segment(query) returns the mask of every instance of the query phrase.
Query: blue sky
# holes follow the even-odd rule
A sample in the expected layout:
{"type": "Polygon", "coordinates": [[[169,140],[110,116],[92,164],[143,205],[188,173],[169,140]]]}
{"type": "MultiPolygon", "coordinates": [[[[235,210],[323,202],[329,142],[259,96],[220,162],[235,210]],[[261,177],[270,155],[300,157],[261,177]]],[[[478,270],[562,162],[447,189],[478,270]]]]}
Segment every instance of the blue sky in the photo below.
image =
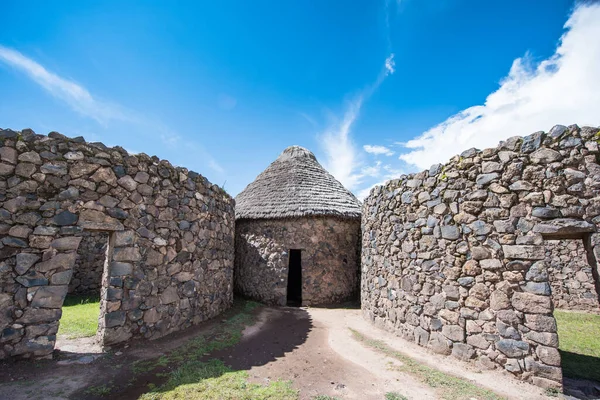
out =
{"type": "Polygon", "coordinates": [[[0,38],[0,128],[31,128],[40,134],[54,131],[157,156],[199,172],[235,196],[289,145],[298,144],[311,149],[324,166],[356,194],[363,197],[371,186],[405,172],[415,172],[448,158],[466,148],[492,146],[503,138],[549,129],[555,124],[600,125],[600,40],[600,6],[596,3],[577,4],[567,0],[495,1],[440,0],[364,1],[180,1],[1,1],[3,20],[0,38]]]}

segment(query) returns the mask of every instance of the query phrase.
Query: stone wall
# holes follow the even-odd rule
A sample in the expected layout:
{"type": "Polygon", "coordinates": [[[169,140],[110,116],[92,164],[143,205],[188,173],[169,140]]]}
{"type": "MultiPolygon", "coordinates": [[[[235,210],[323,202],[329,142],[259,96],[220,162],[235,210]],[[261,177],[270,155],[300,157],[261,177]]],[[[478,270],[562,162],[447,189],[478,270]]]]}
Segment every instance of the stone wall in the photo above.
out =
{"type": "Polygon", "coordinates": [[[102,279],[108,246],[109,235],[105,232],[98,232],[82,231],[82,238],[77,251],[77,255],[73,271],[72,279],[69,283],[68,294],[78,294],[99,293],[102,285],[102,279]]]}
{"type": "Polygon", "coordinates": [[[286,305],[289,257],[288,253],[290,249],[301,249],[302,267],[302,305],[320,305],[337,303],[357,297],[358,293],[360,237],[360,221],[355,219],[341,219],[330,217],[302,217],[304,218],[263,220],[237,220],[236,226],[235,289],[242,295],[270,304],[286,305]]]}
{"type": "MultiPolygon", "coordinates": [[[[545,387],[561,387],[562,375],[548,268],[544,246],[544,239],[583,238],[593,259],[600,259],[600,236],[597,232],[600,225],[600,166],[598,162],[599,129],[557,126],[548,133],[538,132],[524,138],[514,137],[503,142],[496,148],[479,151],[471,148],[444,165],[433,165],[430,170],[396,179],[374,189],[363,205],[362,230],[362,269],[361,292],[362,308],[366,317],[383,327],[436,352],[467,360],[475,359],[481,368],[502,368],[523,379],[545,387]]],[[[592,267],[598,285],[597,260],[592,267]]]]}
{"type": "Polygon", "coordinates": [[[143,154],[130,155],[120,147],[109,148],[99,143],[87,143],[81,138],[70,139],[53,131],[47,136],[37,135],[29,129],[19,132],[4,129],[0,133],[0,288],[0,358],[15,357],[48,356],[53,350],[64,297],[67,293],[83,231],[106,232],[110,234],[107,271],[104,275],[101,302],[100,339],[106,344],[120,342],[132,338],[156,338],[215,316],[232,305],[234,216],[233,201],[225,192],[198,174],[143,154]]]}
{"type": "Polygon", "coordinates": [[[582,240],[547,240],[545,244],[546,256],[545,261],[548,268],[549,279],[551,287],[553,304],[557,308],[567,310],[576,310],[600,313],[599,300],[595,285],[591,267],[588,262],[586,249],[582,240]]]}

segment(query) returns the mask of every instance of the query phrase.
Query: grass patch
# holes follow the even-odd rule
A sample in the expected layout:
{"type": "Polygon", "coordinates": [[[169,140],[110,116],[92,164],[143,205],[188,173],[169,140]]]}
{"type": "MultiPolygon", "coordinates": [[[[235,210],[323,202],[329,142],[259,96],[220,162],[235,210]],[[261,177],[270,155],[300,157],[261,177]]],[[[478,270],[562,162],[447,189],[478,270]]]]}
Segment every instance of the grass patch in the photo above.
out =
{"type": "Polygon", "coordinates": [[[66,297],[62,309],[62,316],[59,325],[58,335],[64,336],[70,339],[95,336],[98,328],[98,320],[100,309],[100,298],[97,293],[92,295],[75,295],[66,297]]]}
{"type": "Polygon", "coordinates": [[[385,400],[408,400],[408,398],[396,392],[389,392],[385,394],[385,400]]]}
{"type": "Polygon", "coordinates": [[[559,339],[559,348],[562,359],[563,374],[567,377],[588,379],[600,382],[600,340],[598,340],[598,334],[600,331],[600,315],[577,312],[555,310],[554,314],[557,324],[559,339]]]}
{"type": "Polygon", "coordinates": [[[291,386],[291,382],[275,381],[271,382],[267,385],[248,383],[248,373],[244,371],[234,371],[227,367],[219,360],[212,360],[207,362],[190,361],[172,373],[169,381],[156,392],[144,394],[140,399],[149,400],[190,399],[188,400],[201,399],[243,400],[261,399],[284,400],[297,400],[299,394],[291,386]]]}
{"type": "Polygon", "coordinates": [[[226,366],[219,360],[206,360],[206,356],[215,351],[231,347],[238,343],[241,339],[244,328],[254,322],[255,315],[253,312],[260,304],[244,300],[239,306],[233,306],[239,309],[231,318],[187,342],[169,354],[156,359],[139,361],[132,366],[132,372],[137,375],[151,372],[158,367],[169,367],[168,373],[157,372],[156,375],[166,376],[167,380],[163,385],[148,387],[149,392],[142,395],[139,400],[200,399],[247,400],[254,399],[285,400],[297,400],[298,394],[289,381],[273,381],[266,385],[248,383],[248,373],[244,371],[235,371],[226,366]]]}
{"type": "Polygon", "coordinates": [[[481,400],[499,400],[504,398],[491,391],[483,388],[467,380],[451,375],[421,364],[409,357],[389,347],[383,341],[372,339],[350,328],[354,339],[388,356],[398,360],[403,364],[400,366],[395,366],[396,369],[410,374],[416,377],[424,383],[433,388],[440,394],[441,398],[448,400],[468,400],[474,398],[481,400]]]}

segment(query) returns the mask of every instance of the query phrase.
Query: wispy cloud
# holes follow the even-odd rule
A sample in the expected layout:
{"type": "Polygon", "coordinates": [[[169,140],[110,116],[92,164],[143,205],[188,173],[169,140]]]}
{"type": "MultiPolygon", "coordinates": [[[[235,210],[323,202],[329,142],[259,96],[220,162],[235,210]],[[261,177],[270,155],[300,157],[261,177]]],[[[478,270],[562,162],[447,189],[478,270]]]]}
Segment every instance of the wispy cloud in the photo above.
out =
{"type": "MultiPolygon", "coordinates": [[[[180,135],[161,122],[145,116],[116,104],[101,100],[94,96],[83,86],[71,80],[67,79],[47,70],[44,66],[16,50],[0,45],[0,62],[5,64],[23,73],[54,97],[66,103],[70,108],[82,115],[91,118],[105,127],[112,121],[120,121],[134,124],[143,127],[145,132],[154,132],[168,148],[175,149],[182,145],[188,148],[194,148],[200,155],[201,153],[209,168],[221,174],[225,171],[211,155],[200,146],[189,142],[185,142],[180,135]]],[[[227,109],[233,109],[237,102],[235,98],[223,94],[219,99],[220,105],[227,109]]]]}
{"type": "Polygon", "coordinates": [[[525,135],[540,130],[547,130],[556,124],[600,125],[600,76],[598,72],[600,64],[600,4],[596,3],[579,4],[565,24],[566,29],[555,52],[551,57],[536,64],[529,55],[514,60],[508,76],[501,82],[499,89],[489,95],[484,104],[468,108],[404,144],[410,151],[399,158],[422,169],[438,162],[444,162],[454,155],[470,147],[484,148],[496,146],[499,141],[515,135],[525,135]]]}
{"type": "Polygon", "coordinates": [[[364,151],[371,154],[378,155],[383,155],[390,156],[396,153],[387,147],[380,145],[364,145],[363,147],[364,151]]]}
{"type": "Polygon", "coordinates": [[[320,137],[321,144],[325,151],[326,156],[325,165],[329,172],[347,188],[353,190],[357,188],[369,174],[365,173],[365,167],[359,151],[353,141],[351,135],[351,131],[354,124],[360,113],[362,105],[383,82],[387,76],[393,74],[393,53],[385,61],[384,65],[375,82],[368,86],[348,103],[347,107],[342,119],[338,122],[333,124],[320,137]]]}
{"type": "Polygon", "coordinates": [[[387,72],[386,75],[390,75],[394,73],[395,71],[395,66],[394,55],[392,52],[389,57],[385,60],[385,68],[387,72]]]}
{"type": "Polygon", "coordinates": [[[38,63],[15,50],[0,45],[0,61],[24,73],[31,79],[42,87],[53,96],[67,103],[71,108],[79,113],[92,118],[101,124],[105,124],[110,120],[114,119],[123,120],[129,120],[132,118],[126,115],[122,109],[116,105],[101,101],[93,97],[90,92],[80,85],[74,82],[59,76],[49,71],[38,63]]]}

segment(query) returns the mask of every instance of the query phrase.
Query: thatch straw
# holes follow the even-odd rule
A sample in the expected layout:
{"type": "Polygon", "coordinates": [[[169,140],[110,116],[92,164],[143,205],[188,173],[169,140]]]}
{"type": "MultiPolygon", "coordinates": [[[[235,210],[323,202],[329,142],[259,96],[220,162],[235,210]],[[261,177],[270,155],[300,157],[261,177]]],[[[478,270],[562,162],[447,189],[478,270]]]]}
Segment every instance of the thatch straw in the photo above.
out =
{"type": "Polygon", "coordinates": [[[336,216],[342,218],[361,218],[360,201],[319,164],[312,152],[299,146],[291,146],[284,150],[278,158],[236,197],[236,219],[255,219],[284,218],[310,216],[336,216]]]}

